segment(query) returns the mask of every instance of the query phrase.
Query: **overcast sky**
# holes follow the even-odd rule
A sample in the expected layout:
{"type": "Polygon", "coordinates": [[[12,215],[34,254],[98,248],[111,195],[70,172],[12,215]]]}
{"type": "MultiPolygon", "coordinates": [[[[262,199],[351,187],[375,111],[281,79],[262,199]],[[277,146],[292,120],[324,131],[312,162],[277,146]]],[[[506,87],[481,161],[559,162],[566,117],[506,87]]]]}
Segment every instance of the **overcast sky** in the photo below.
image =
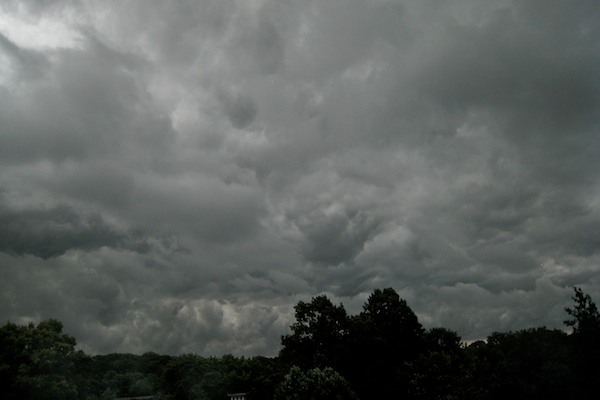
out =
{"type": "Polygon", "coordinates": [[[600,301],[600,5],[599,1],[269,0],[1,0],[0,13],[0,320],[21,323],[57,317],[85,351],[218,355],[275,355],[293,317],[293,304],[323,293],[355,315],[374,288],[393,287],[409,304],[425,327],[443,326],[457,331],[464,340],[483,338],[494,332],[542,326],[561,329],[574,284],[600,301]]]}

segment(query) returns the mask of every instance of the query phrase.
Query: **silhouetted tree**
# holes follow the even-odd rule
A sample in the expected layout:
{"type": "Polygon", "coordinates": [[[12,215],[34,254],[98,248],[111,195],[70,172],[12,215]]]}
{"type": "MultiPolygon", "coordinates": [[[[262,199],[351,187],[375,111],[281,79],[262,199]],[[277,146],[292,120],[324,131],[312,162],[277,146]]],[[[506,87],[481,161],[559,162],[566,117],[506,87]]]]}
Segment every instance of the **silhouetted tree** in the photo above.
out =
{"type": "Polygon", "coordinates": [[[583,293],[582,289],[578,287],[574,287],[575,294],[572,298],[575,303],[574,307],[568,307],[564,310],[573,318],[563,321],[566,325],[573,328],[573,333],[576,334],[589,335],[594,336],[600,334],[600,315],[595,304],[592,299],[588,294],[583,293]]]}
{"type": "Polygon", "coordinates": [[[292,334],[283,336],[282,341],[283,347],[279,355],[285,363],[300,365],[302,368],[325,367],[337,368],[343,364],[344,356],[347,350],[347,343],[349,331],[349,320],[344,305],[335,306],[325,295],[314,297],[310,303],[300,301],[295,307],[295,322],[291,325],[292,334]]]}
{"type": "Polygon", "coordinates": [[[464,373],[465,367],[463,350],[460,342],[460,338],[456,332],[443,328],[433,328],[424,334],[424,349],[409,365],[410,380],[409,387],[412,399],[433,399],[446,400],[464,398],[464,373]]]}
{"type": "Polygon", "coordinates": [[[404,300],[391,287],[383,290],[377,289],[372,293],[363,307],[363,311],[353,319],[352,330],[352,370],[349,374],[359,396],[365,398],[394,398],[407,395],[408,391],[410,376],[407,366],[423,349],[423,337],[424,331],[416,316],[404,300]]]}
{"type": "Polygon", "coordinates": [[[581,288],[575,287],[573,299],[575,306],[564,309],[572,318],[565,321],[566,325],[573,328],[573,333],[571,337],[573,348],[573,372],[576,378],[575,394],[578,398],[589,399],[596,399],[600,398],[600,315],[595,304],[590,296],[582,291],[581,288]]]}
{"type": "Polygon", "coordinates": [[[515,332],[495,333],[488,337],[488,349],[494,373],[491,380],[488,384],[493,390],[493,399],[503,399],[508,396],[513,399],[561,399],[569,396],[565,389],[570,385],[569,360],[569,354],[567,336],[563,331],[543,328],[534,328],[515,332]]]}

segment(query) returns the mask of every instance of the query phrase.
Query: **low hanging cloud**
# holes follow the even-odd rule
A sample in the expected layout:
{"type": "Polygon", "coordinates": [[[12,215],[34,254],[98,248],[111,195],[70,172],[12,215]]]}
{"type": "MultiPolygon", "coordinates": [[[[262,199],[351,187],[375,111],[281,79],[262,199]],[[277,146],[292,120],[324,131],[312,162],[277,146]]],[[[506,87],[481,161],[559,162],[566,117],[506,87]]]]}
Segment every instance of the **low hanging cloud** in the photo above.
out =
{"type": "Polygon", "coordinates": [[[71,208],[58,206],[50,209],[32,210],[6,210],[0,209],[0,224],[3,228],[0,240],[0,251],[8,254],[19,255],[32,255],[45,259],[60,256],[71,250],[89,251],[103,247],[120,248],[128,248],[135,251],[142,252],[148,251],[148,244],[133,234],[119,232],[104,222],[100,215],[79,215],[71,208]]]}
{"type": "Polygon", "coordinates": [[[374,288],[394,287],[428,327],[439,325],[454,329],[466,340],[482,338],[494,331],[540,326],[561,327],[572,286],[581,286],[595,298],[600,292],[600,197],[598,128],[600,124],[600,6],[594,1],[454,1],[350,0],[280,2],[275,0],[175,2],[149,1],[49,1],[9,0],[0,5],[0,305],[0,316],[20,323],[58,317],[83,348],[92,353],[157,351],[167,353],[275,355],[293,317],[293,305],[323,292],[355,313],[374,288]]]}

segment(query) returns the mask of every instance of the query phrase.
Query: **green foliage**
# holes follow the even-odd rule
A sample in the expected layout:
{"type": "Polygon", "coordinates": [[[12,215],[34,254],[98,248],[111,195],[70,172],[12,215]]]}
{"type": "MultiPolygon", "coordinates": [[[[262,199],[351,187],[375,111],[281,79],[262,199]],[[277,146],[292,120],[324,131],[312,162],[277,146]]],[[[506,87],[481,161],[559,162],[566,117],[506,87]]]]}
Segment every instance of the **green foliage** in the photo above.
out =
{"type": "Polygon", "coordinates": [[[172,359],[168,356],[160,356],[154,353],[146,353],[141,356],[130,354],[113,354],[93,356],[85,366],[85,374],[89,379],[88,392],[100,397],[108,389],[116,397],[127,397],[151,395],[157,393],[160,378],[167,363],[172,359]]]}
{"type": "Polygon", "coordinates": [[[75,350],[76,340],[72,337],[62,333],[62,323],[56,320],[52,319],[40,322],[37,326],[32,323],[24,326],[8,323],[0,329],[0,395],[4,399],[22,398],[35,399],[46,399],[50,398],[68,400],[77,398],[77,388],[73,379],[75,350]]]}
{"type": "Polygon", "coordinates": [[[566,389],[570,386],[571,378],[569,367],[569,349],[568,336],[562,331],[543,328],[534,328],[515,332],[495,333],[488,337],[486,345],[481,342],[472,345],[467,348],[467,356],[470,360],[467,368],[468,384],[470,391],[468,398],[477,399],[503,399],[508,396],[512,399],[556,399],[569,397],[566,389]]]}
{"type": "Polygon", "coordinates": [[[302,371],[298,366],[292,366],[277,389],[275,398],[278,400],[347,400],[358,399],[343,376],[331,368],[327,367],[323,369],[315,368],[311,369],[306,372],[302,371]]]}
{"type": "Polygon", "coordinates": [[[409,393],[413,399],[442,399],[447,400],[464,398],[464,387],[465,381],[463,373],[465,369],[465,360],[459,337],[456,332],[443,328],[433,328],[425,333],[423,351],[408,364],[408,368],[410,378],[409,387],[409,393]]]}
{"type": "Polygon", "coordinates": [[[102,400],[112,400],[116,399],[117,395],[114,391],[109,388],[110,389],[106,389],[102,394],[99,399],[102,400]]]}
{"type": "Polygon", "coordinates": [[[274,396],[275,387],[281,382],[287,370],[284,364],[277,358],[268,358],[260,356],[239,360],[234,369],[230,371],[228,382],[228,392],[245,392],[249,393],[251,398],[256,399],[272,399],[274,396]]]}

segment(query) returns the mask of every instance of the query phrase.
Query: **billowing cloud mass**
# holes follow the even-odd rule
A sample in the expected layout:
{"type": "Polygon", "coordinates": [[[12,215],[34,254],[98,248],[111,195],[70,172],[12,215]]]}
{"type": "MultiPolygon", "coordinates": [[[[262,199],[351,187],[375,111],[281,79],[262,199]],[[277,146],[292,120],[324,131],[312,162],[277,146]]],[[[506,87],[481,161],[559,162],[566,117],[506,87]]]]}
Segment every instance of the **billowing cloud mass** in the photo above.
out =
{"type": "Polygon", "coordinates": [[[600,300],[600,4],[594,0],[495,1],[307,0],[130,0],[7,0],[0,8],[0,318],[20,323],[58,317],[84,350],[94,353],[121,352],[275,355],[291,321],[295,303],[323,293],[355,314],[374,288],[394,287],[427,327],[442,326],[455,330],[466,340],[482,338],[497,330],[513,330],[536,326],[561,327],[574,284],[600,300]]]}

